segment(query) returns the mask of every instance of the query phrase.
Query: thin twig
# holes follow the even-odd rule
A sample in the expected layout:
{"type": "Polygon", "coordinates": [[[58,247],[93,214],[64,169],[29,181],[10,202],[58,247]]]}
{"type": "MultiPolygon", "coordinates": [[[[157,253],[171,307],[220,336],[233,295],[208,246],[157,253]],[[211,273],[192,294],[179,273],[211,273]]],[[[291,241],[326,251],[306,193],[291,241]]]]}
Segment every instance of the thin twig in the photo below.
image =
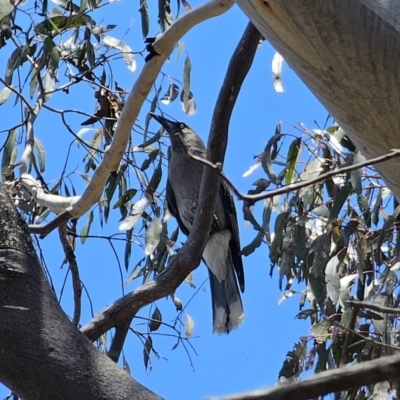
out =
{"type": "Polygon", "coordinates": [[[192,154],[187,153],[192,159],[201,163],[219,172],[224,181],[226,182],[238,199],[246,201],[252,204],[258,201],[267,199],[277,195],[284,194],[301,189],[335,176],[356,170],[363,167],[380,163],[396,157],[400,157],[400,149],[392,149],[391,151],[383,155],[352,165],[347,166],[334,170],[329,171],[314,178],[309,180],[297,182],[283,187],[253,195],[244,194],[239,191],[221,169],[221,163],[213,163],[206,159],[192,154]]]}
{"type": "Polygon", "coordinates": [[[55,229],[64,223],[68,221],[71,217],[71,215],[66,211],[65,211],[48,223],[44,225],[28,225],[28,226],[30,233],[35,234],[39,234],[41,239],[45,237],[55,229]]]}
{"type": "Polygon", "coordinates": [[[347,304],[354,307],[365,308],[376,311],[386,314],[400,315],[400,309],[396,308],[386,307],[375,304],[370,303],[351,300],[350,300],[346,302],[347,304]]]}
{"type": "Polygon", "coordinates": [[[74,297],[74,310],[72,322],[77,327],[79,324],[81,313],[81,303],[82,287],[75,255],[72,246],[68,240],[67,235],[66,223],[64,223],[59,226],[59,233],[60,241],[63,247],[66,259],[68,262],[71,273],[73,289],[74,297]]]}

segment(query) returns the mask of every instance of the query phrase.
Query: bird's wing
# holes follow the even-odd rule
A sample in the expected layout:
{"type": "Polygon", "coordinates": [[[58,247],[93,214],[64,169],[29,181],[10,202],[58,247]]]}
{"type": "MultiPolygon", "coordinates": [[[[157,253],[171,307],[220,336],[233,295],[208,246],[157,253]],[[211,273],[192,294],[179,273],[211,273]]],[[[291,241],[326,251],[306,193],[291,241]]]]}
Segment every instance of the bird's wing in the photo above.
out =
{"type": "Polygon", "coordinates": [[[233,197],[226,183],[222,181],[220,187],[219,194],[222,200],[230,230],[232,234],[231,239],[229,244],[232,258],[241,291],[244,291],[245,284],[243,264],[242,259],[240,253],[241,250],[240,245],[239,232],[237,218],[236,208],[234,202],[233,197]]]}
{"type": "Polygon", "coordinates": [[[167,179],[166,190],[166,195],[167,205],[170,212],[175,218],[177,221],[180,229],[186,236],[190,235],[188,230],[185,226],[179,214],[179,213],[174,193],[173,192],[169,179],[167,179]]]}

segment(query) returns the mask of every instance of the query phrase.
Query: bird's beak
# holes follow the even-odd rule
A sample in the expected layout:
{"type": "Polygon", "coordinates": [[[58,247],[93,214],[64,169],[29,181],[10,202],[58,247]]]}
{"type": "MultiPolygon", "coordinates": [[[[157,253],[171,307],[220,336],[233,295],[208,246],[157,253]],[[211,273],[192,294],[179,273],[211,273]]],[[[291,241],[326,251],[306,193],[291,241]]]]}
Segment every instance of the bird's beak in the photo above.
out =
{"type": "Polygon", "coordinates": [[[167,133],[173,132],[176,123],[158,115],[154,113],[150,112],[149,115],[151,115],[154,119],[160,123],[167,133]]]}

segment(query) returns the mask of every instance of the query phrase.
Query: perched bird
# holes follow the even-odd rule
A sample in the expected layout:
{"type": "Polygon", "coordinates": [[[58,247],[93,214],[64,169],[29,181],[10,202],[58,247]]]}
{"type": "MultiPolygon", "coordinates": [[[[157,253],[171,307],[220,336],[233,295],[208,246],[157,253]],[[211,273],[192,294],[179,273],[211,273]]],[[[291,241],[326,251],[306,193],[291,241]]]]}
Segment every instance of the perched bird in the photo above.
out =
{"type": "MultiPolygon", "coordinates": [[[[244,292],[244,276],[243,265],[240,252],[240,243],[236,211],[233,199],[229,189],[223,180],[220,185],[219,192],[216,202],[214,217],[208,241],[202,255],[203,259],[209,270],[213,312],[213,330],[218,333],[229,332],[243,322],[244,312],[239,289],[244,292]]],[[[169,166],[166,193],[167,204],[171,214],[175,217],[182,232],[188,236],[193,223],[199,195],[200,186],[204,165],[190,158],[189,153],[206,159],[206,148],[200,137],[189,127],[185,123],[171,121],[155,114],[151,114],[164,128],[169,135],[171,144],[168,151],[169,166]]]]}

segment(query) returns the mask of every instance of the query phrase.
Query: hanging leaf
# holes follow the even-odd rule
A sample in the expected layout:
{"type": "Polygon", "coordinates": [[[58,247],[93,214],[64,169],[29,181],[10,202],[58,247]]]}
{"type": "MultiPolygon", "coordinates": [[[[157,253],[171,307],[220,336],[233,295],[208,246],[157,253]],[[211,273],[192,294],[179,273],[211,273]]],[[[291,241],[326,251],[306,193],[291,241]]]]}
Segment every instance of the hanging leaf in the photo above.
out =
{"type": "Polygon", "coordinates": [[[45,170],[45,150],[42,144],[39,139],[35,136],[34,139],[34,147],[38,155],[39,163],[39,169],[42,174],[45,170]]]}
{"type": "Polygon", "coordinates": [[[173,21],[173,17],[171,11],[170,4],[170,0],[159,0],[158,3],[159,10],[158,14],[158,18],[161,32],[162,33],[171,25],[173,21]]]}
{"type": "Polygon", "coordinates": [[[11,96],[13,93],[13,91],[7,86],[0,90],[0,106],[4,104],[11,96]]]}
{"type": "Polygon", "coordinates": [[[146,257],[143,257],[136,265],[133,269],[129,277],[126,279],[125,284],[126,285],[128,285],[131,281],[140,276],[144,274],[146,266],[145,266],[141,268],[141,264],[145,261],[146,257]]]}
{"type": "Polygon", "coordinates": [[[145,242],[145,254],[151,257],[159,242],[160,242],[161,232],[162,234],[163,225],[160,220],[156,217],[154,217],[150,225],[147,229],[146,231],[145,242]]]}
{"type": "Polygon", "coordinates": [[[7,177],[13,150],[14,146],[15,146],[18,133],[18,129],[16,128],[14,129],[9,131],[6,142],[5,143],[3,149],[2,161],[1,166],[1,171],[2,175],[1,178],[3,182],[5,181],[7,177]]]}
{"type": "Polygon", "coordinates": [[[59,52],[56,45],[51,37],[47,36],[44,40],[44,45],[48,54],[50,58],[50,63],[53,69],[57,71],[58,67],[60,57],[59,52]]]}
{"type": "Polygon", "coordinates": [[[192,317],[188,314],[186,314],[185,331],[186,338],[187,337],[191,337],[193,333],[194,327],[194,321],[192,317]]]}
{"type": "Polygon", "coordinates": [[[162,317],[161,313],[157,307],[156,307],[152,314],[152,315],[149,322],[149,328],[150,332],[157,331],[161,325],[162,321],[162,317]]]}
{"type": "Polygon", "coordinates": [[[379,222],[379,212],[382,205],[382,196],[383,190],[384,189],[380,188],[377,196],[373,203],[373,207],[371,215],[371,220],[374,225],[377,226],[379,222]]]}
{"type": "Polygon", "coordinates": [[[185,93],[184,89],[181,93],[180,97],[182,109],[188,116],[194,115],[197,109],[197,106],[194,98],[192,92],[189,92],[187,103],[185,106],[184,97],[185,97],[185,93]]]}
{"type": "Polygon", "coordinates": [[[325,269],[325,280],[326,284],[327,292],[333,304],[336,304],[339,299],[340,281],[338,272],[338,268],[341,262],[338,256],[333,256],[328,262],[325,269]]]}
{"type": "Polygon", "coordinates": [[[288,185],[292,183],[296,165],[298,161],[300,154],[301,138],[297,138],[290,144],[287,157],[287,167],[285,177],[286,185],[288,185]]]}
{"type": "Polygon", "coordinates": [[[147,0],[140,0],[140,6],[139,11],[141,15],[141,23],[143,39],[147,37],[149,32],[149,22],[148,7],[147,0]]]}
{"type": "Polygon", "coordinates": [[[278,301],[278,305],[279,305],[285,300],[293,296],[297,292],[294,290],[285,290],[281,295],[278,301]]]}
{"type": "Polygon", "coordinates": [[[189,55],[187,55],[185,59],[184,65],[183,76],[183,81],[184,85],[183,90],[181,96],[181,100],[183,104],[182,106],[184,111],[189,109],[189,105],[188,104],[191,90],[190,89],[190,83],[191,65],[191,61],[189,55]]]}
{"type": "Polygon", "coordinates": [[[160,156],[160,160],[157,167],[156,167],[150,180],[147,186],[146,191],[149,195],[153,195],[156,190],[157,189],[162,177],[162,167],[161,158],[160,156]]]}
{"type": "Polygon", "coordinates": [[[170,84],[167,91],[161,99],[162,100],[160,100],[163,104],[168,105],[174,101],[178,96],[179,92],[179,87],[174,83],[170,83],[170,84]]]}
{"type": "Polygon", "coordinates": [[[150,354],[153,346],[152,345],[152,339],[150,335],[149,334],[144,345],[143,352],[144,361],[145,369],[147,370],[149,364],[150,358],[150,354]]]}
{"type": "Polygon", "coordinates": [[[370,228],[371,226],[371,216],[370,207],[367,199],[363,194],[359,194],[357,197],[357,201],[360,209],[362,213],[363,218],[366,225],[370,228]]]}
{"type": "Polygon", "coordinates": [[[128,190],[124,192],[124,193],[117,201],[114,205],[113,208],[114,209],[124,206],[127,203],[136,195],[137,191],[136,189],[128,189],[128,190]]]}
{"type": "MultiPolygon", "coordinates": [[[[362,193],[362,181],[361,183],[363,168],[360,168],[355,170],[351,171],[350,176],[350,181],[356,194],[361,195],[362,193]]],[[[353,156],[351,165],[355,165],[366,160],[366,159],[358,150],[353,156]]]]}
{"type": "Polygon", "coordinates": [[[322,320],[322,321],[316,324],[312,325],[311,330],[315,339],[318,343],[323,343],[327,341],[330,337],[330,335],[329,331],[332,325],[332,324],[331,320],[325,319],[322,320]]]}
{"type": "Polygon", "coordinates": [[[329,222],[333,221],[334,219],[338,218],[340,212],[344,204],[349,196],[351,192],[351,186],[348,184],[346,184],[340,188],[335,198],[330,214],[329,222]]]}
{"type": "Polygon", "coordinates": [[[83,245],[86,241],[90,231],[91,225],[93,221],[94,215],[93,216],[93,211],[90,211],[88,215],[87,221],[83,228],[82,229],[80,234],[81,238],[81,242],[83,245]]]}
{"type": "Polygon", "coordinates": [[[162,87],[160,86],[157,90],[153,99],[151,103],[149,112],[146,116],[145,123],[145,127],[143,137],[143,141],[146,142],[147,138],[149,123],[152,118],[153,117],[149,114],[154,112],[156,108],[159,97],[162,87]]]}
{"type": "Polygon", "coordinates": [[[277,52],[276,52],[273,57],[272,62],[272,68],[273,80],[274,88],[277,93],[281,93],[285,90],[283,90],[282,81],[282,73],[283,57],[277,52]]]}
{"type": "Polygon", "coordinates": [[[128,230],[133,228],[134,226],[138,221],[142,215],[145,209],[148,205],[149,203],[148,198],[144,197],[137,202],[132,206],[130,215],[122,221],[119,227],[119,230],[128,230]]]}

